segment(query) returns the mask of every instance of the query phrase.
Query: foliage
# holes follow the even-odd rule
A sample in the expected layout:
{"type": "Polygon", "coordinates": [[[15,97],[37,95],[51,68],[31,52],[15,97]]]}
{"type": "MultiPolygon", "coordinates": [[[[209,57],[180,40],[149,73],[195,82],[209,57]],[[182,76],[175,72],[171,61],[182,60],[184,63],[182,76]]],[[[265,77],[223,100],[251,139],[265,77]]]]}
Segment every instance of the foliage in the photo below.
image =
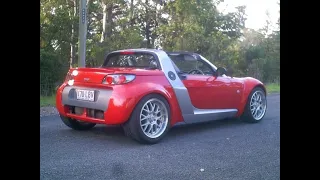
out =
{"type": "Polygon", "coordinates": [[[59,62],[56,54],[47,50],[43,49],[40,49],[40,94],[43,95],[49,95],[53,93],[55,89],[55,85],[62,77],[64,72],[62,71],[63,69],[60,62],[59,62]]]}
{"type": "MultiPolygon", "coordinates": [[[[264,82],[280,82],[280,18],[277,23],[278,29],[272,33],[269,19],[264,27],[258,31],[246,28],[245,24],[246,20],[245,6],[236,7],[236,11],[225,14],[218,11],[217,6],[220,1],[204,0],[87,0],[88,14],[86,65],[92,67],[100,66],[108,52],[115,50],[129,48],[161,48],[168,51],[180,50],[197,52],[203,55],[217,66],[225,66],[233,71],[235,76],[253,76],[264,82]]],[[[77,62],[79,10],[79,0],[40,0],[40,6],[41,10],[40,17],[40,76],[50,79],[50,83],[62,81],[67,68],[60,68],[77,66],[77,62]]],[[[43,79],[40,83],[49,82],[43,79]]]]}

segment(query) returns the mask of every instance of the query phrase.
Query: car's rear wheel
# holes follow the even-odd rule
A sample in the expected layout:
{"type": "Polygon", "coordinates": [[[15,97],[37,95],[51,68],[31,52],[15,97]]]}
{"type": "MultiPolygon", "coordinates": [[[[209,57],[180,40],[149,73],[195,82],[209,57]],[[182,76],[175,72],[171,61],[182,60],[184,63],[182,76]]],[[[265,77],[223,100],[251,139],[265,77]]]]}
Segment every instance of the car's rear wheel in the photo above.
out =
{"type": "Polygon", "coordinates": [[[96,124],[94,123],[82,122],[75,119],[70,118],[60,115],[60,117],[63,123],[67,126],[75,130],[88,130],[93,128],[96,124]]]}
{"type": "Polygon", "coordinates": [[[264,117],[267,109],[267,102],[266,95],[265,91],[261,88],[259,87],[257,87],[253,89],[248,98],[246,106],[243,114],[241,118],[242,119],[247,122],[254,123],[260,122],[264,117]]]}
{"type": "Polygon", "coordinates": [[[159,142],[165,135],[169,129],[170,125],[170,110],[169,105],[165,98],[159,95],[153,94],[146,96],[138,103],[133,112],[128,122],[125,123],[123,127],[126,134],[127,135],[141,143],[154,144],[159,142]]]}

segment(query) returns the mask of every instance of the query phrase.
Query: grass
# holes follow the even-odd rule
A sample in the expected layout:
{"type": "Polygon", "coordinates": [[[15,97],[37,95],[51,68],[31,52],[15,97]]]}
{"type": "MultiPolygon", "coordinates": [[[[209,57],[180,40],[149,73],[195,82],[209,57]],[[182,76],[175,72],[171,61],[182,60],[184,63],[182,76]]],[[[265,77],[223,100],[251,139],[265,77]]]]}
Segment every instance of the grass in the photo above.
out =
{"type": "Polygon", "coordinates": [[[280,84],[276,83],[270,83],[272,84],[267,84],[266,87],[268,93],[280,93],[280,84]]]}
{"type": "Polygon", "coordinates": [[[51,95],[53,96],[40,96],[40,107],[49,106],[55,106],[55,95],[51,95]]]}

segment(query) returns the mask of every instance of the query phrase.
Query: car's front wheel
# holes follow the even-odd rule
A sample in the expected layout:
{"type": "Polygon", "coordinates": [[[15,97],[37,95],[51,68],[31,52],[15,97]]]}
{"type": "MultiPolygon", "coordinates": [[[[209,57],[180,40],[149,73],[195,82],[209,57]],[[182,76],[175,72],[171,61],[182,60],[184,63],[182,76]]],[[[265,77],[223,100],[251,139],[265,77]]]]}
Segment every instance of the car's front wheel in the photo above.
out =
{"type": "Polygon", "coordinates": [[[83,122],[70,118],[60,115],[60,117],[63,123],[67,126],[75,130],[88,130],[92,128],[96,125],[95,123],[91,123],[83,122]]]}
{"type": "Polygon", "coordinates": [[[170,123],[170,110],[169,105],[165,98],[159,95],[153,94],[146,96],[138,103],[133,112],[128,122],[126,122],[123,126],[126,135],[136,140],[141,143],[154,144],[159,142],[165,135],[169,129],[170,123]]]}
{"type": "Polygon", "coordinates": [[[253,89],[248,98],[243,115],[240,118],[247,122],[254,123],[260,122],[264,117],[267,109],[267,102],[266,95],[265,91],[261,88],[259,87],[257,87],[253,89]]]}

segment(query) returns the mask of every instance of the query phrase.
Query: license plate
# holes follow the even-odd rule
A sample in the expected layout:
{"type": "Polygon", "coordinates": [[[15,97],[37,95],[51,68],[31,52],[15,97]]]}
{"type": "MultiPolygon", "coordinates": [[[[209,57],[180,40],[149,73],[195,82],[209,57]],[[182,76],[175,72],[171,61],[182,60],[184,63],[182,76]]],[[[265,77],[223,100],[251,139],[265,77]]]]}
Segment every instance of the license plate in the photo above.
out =
{"type": "Polygon", "coordinates": [[[94,91],[90,90],[76,90],[77,98],[79,100],[94,101],[94,91]]]}

